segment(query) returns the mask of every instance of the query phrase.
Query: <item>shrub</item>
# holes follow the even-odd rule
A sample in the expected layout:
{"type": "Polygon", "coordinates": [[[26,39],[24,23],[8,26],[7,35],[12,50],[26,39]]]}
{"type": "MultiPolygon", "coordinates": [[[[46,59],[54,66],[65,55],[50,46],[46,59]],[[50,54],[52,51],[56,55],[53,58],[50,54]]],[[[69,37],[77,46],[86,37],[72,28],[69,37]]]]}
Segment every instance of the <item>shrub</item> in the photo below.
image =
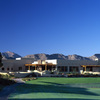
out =
{"type": "Polygon", "coordinates": [[[35,80],[38,78],[33,77],[27,78],[29,77],[21,79],[24,81],[28,81],[35,80]]]}
{"type": "Polygon", "coordinates": [[[15,78],[14,75],[6,73],[0,73],[0,78],[10,79],[15,78]]]}
{"type": "Polygon", "coordinates": [[[0,85],[4,85],[3,86],[14,84],[16,82],[14,80],[4,79],[5,78],[0,78],[0,85]]]}

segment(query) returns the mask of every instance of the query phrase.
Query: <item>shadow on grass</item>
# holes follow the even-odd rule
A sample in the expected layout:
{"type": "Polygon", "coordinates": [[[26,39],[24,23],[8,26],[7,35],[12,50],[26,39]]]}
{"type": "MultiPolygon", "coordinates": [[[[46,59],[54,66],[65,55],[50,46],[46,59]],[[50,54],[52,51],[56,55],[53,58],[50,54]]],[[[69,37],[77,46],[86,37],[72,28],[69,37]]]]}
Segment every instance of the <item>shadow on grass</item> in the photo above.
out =
{"type": "Polygon", "coordinates": [[[68,87],[72,87],[85,88],[100,88],[100,83],[82,83],[70,84],[62,84],[51,82],[50,82],[38,81],[42,83],[51,84],[57,86],[68,87]]]}
{"type": "MultiPolygon", "coordinates": [[[[72,87],[69,85],[68,87],[64,87],[60,86],[58,86],[62,84],[57,85],[57,83],[47,82],[45,83],[49,83],[47,84],[27,84],[21,85],[18,87],[16,92],[15,95],[27,94],[34,93],[32,94],[39,93],[53,93],[68,94],[78,94],[85,95],[96,96],[100,96],[100,95],[97,94],[89,91],[88,92],[87,88],[73,87],[72,87]]],[[[38,100],[43,100],[41,99],[35,99],[38,100]]],[[[72,100],[76,100],[74,99],[69,99],[72,100]]],[[[13,95],[10,96],[13,97],[13,95]]],[[[45,82],[40,82],[43,83],[45,82]]],[[[80,100],[82,100],[81,98],[80,100]]]]}
{"type": "Polygon", "coordinates": [[[22,87],[18,88],[18,92],[17,90],[18,94],[20,93],[21,94],[34,93],[65,93],[70,94],[71,93],[78,94],[89,95],[93,95],[91,96],[95,95],[93,96],[99,96],[97,94],[87,91],[87,89],[85,88],[71,87],[72,86],[67,87],[63,87],[54,85],[39,85],[33,84],[35,85],[31,84],[24,84],[22,87]]]}

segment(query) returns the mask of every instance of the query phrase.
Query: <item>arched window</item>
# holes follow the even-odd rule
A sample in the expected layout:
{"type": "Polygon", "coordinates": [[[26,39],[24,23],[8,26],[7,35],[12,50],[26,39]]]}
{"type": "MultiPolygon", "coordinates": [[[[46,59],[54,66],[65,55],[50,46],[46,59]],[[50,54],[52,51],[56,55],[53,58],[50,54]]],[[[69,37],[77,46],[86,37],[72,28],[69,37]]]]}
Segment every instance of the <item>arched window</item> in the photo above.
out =
{"type": "Polygon", "coordinates": [[[3,66],[2,71],[4,71],[4,67],[3,66]]]}
{"type": "Polygon", "coordinates": [[[9,69],[10,68],[7,68],[7,72],[9,69]]]}

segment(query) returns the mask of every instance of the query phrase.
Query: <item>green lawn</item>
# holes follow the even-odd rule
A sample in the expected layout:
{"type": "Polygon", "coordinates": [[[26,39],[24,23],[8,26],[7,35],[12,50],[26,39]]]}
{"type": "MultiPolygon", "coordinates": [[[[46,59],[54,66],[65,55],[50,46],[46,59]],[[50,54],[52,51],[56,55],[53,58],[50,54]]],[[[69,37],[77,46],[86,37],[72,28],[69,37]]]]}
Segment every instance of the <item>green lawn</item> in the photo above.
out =
{"type": "Polygon", "coordinates": [[[39,78],[36,80],[34,80],[26,82],[26,84],[22,85],[21,84],[18,88],[17,86],[17,91],[9,96],[9,100],[100,100],[100,78],[52,78],[46,77],[48,78],[39,78]]]}

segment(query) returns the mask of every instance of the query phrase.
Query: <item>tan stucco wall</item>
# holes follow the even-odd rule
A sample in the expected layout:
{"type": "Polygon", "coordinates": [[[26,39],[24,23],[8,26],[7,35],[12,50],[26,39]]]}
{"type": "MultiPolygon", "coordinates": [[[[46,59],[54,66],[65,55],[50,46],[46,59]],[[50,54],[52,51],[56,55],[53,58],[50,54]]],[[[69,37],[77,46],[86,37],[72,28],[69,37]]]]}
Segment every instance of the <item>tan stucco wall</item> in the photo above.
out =
{"type": "MultiPolygon", "coordinates": [[[[24,59],[20,60],[3,60],[2,63],[3,61],[3,66],[1,67],[4,67],[4,73],[5,71],[9,72],[12,71],[11,69],[12,67],[14,72],[15,71],[19,71],[19,67],[22,67],[22,71],[26,71],[25,68],[25,64],[29,64],[33,62],[35,60],[33,59],[24,59]],[[9,71],[7,71],[7,67],[8,69],[9,67],[9,71]]],[[[2,72],[2,68],[0,68],[1,73],[2,72]]]]}

